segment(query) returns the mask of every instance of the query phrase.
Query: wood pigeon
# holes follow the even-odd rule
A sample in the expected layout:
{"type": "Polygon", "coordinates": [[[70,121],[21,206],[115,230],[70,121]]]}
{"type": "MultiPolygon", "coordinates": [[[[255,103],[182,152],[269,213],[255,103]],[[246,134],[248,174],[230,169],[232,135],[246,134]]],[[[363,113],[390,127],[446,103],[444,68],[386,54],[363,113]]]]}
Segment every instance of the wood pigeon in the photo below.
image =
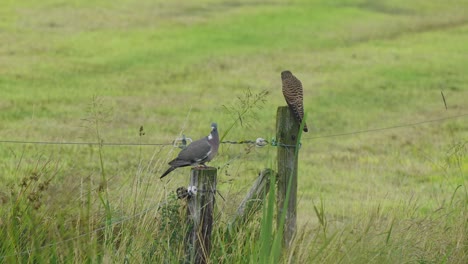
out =
{"type": "MultiPolygon", "coordinates": [[[[282,91],[286,101],[289,107],[293,113],[298,122],[301,123],[304,116],[303,101],[303,89],[301,81],[294,76],[291,72],[286,70],[286,71],[281,72],[282,86],[282,91]]],[[[304,124],[303,132],[308,132],[307,124],[304,124]]]]}
{"type": "Polygon", "coordinates": [[[206,167],[205,163],[211,161],[216,155],[218,151],[219,145],[219,136],[216,123],[211,123],[211,134],[201,139],[195,141],[190,144],[180,152],[176,158],[168,163],[171,167],[162,174],[161,178],[165,177],[168,174],[177,168],[181,167],[190,166],[195,166],[202,165],[206,167]]]}

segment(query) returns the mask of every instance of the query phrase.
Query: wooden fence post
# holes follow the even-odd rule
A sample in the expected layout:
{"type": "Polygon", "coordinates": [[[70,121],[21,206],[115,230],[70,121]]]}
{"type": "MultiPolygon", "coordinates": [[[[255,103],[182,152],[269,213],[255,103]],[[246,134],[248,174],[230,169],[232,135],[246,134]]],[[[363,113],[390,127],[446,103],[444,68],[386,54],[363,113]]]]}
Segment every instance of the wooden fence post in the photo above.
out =
{"type": "Polygon", "coordinates": [[[298,140],[300,125],[293,116],[293,114],[287,106],[284,106],[277,109],[276,138],[278,143],[277,152],[278,173],[277,194],[277,223],[279,231],[283,227],[283,245],[289,247],[296,231],[297,189],[297,179],[298,157],[296,154],[296,144],[298,140]],[[287,204],[287,210],[284,217],[284,222],[281,221],[285,203],[287,204]],[[287,197],[288,185],[290,184],[289,189],[290,187],[289,197],[287,197]]]}
{"type": "Polygon", "coordinates": [[[186,247],[187,263],[207,263],[211,248],[211,238],[213,219],[213,215],[216,191],[217,173],[217,168],[208,167],[206,168],[191,168],[190,187],[193,194],[188,199],[187,215],[188,229],[185,243],[186,247]]]}
{"type": "Polygon", "coordinates": [[[276,174],[273,170],[267,168],[267,169],[262,170],[248,193],[245,197],[240,204],[238,208],[235,216],[230,225],[231,228],[236,228],[244,224],[260,209],[264,202],[264,198],[269,189],[270,183],[271,185],[270,179],[271,173],[276,174]]]}

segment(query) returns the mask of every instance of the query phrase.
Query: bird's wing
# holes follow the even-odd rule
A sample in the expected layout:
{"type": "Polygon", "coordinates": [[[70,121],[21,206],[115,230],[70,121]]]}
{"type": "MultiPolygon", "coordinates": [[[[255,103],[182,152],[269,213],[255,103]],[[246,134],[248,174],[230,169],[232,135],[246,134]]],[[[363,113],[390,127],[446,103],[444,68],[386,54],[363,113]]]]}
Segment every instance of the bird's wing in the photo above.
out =
{"type": "Polygon", "coordinates": [[[208,141],[206,137],[199,140],[193,142],[180,152],[177,158],[177,159],[191,162],[192,163],[199,162],[204,160],[207,158],[211,151],[211,146],[208,141]]]}
{"type": "Polygon", "coordinates": [[[179,167],[189,166],[192,165],[193,162],[191,160],[187,160],[181,159],[178,157],[177,158],[173,160],[168,163],[169,165],[176,168],[179,167]]]}

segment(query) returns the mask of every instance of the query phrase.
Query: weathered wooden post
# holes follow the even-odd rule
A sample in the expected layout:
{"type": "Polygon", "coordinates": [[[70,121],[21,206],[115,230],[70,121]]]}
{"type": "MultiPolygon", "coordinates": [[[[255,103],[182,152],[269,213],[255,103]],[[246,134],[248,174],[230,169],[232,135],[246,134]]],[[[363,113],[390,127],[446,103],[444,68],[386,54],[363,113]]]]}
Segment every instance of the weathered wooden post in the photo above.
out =
{"type": "Polygon", "coordinates": [[[300,125],[296,120],[288,107],[284,106],[277,109],[276,137],[278,144],[277,158],[278,168],[277,199],[277,223],[279,231],[283,227],[283,245],[289,247],[296,230],[296,220],[297,200],[296,196],[297,192],[297,179],[298,157],[298,153],[296,149],[297,144],[300,139],[298,139],[300,125]],[[286,204],[287,211],[283,212],[286,204]],[[282,221],[282,216],[285,219],[282,221]]]}
{"type": "Polygon", "coordinates": [[[186,248],[187,263],[207,263],[211,247],[211,238],[213,219],[213,215],[216,190],[216,186],[217,168],[208,167],[206,168],[192,168],[190,180],[189,191],[191,194],[188,199],[187,216],[188,226],[189,226],[185,242],[186,248]]]}
{"type": "Polygon", "coordinates": [[[260,209],[264,202],[264,198],[269,189],[270,184],[270,177],[272,173],[276,173],[270,169],[263,169],[260,173],[250,190],[240,204],[237,210],[235,217],[231,223],[231,227],[237,228],[241,225],[246,223],[249,219],[251,217],[260,209]]]}

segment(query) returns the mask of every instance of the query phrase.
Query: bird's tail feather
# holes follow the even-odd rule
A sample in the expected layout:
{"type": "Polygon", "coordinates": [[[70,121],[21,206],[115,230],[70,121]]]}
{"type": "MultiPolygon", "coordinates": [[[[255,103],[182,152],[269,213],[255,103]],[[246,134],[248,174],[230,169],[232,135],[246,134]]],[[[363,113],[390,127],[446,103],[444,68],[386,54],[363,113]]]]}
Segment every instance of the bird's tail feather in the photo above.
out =
{"type": "MultiPolygon", "coordinates": [[[[304,114],[297,109],[296,108],[294,105],[288,104],[289,108],[292,110],[293,114],[300,124],[302,123],[302,118],[304,114]]],[[[308,128],[306,123],[304,123],[304,127],[303,130],[304,132],[308,132],[308,128]]]]}
{"type": "Polygon", "coordinates": [[[172,166],[170,168],[163,173],[160,177],[160,179],[161,179],[171,172],[177,168],[172,166]]]}

